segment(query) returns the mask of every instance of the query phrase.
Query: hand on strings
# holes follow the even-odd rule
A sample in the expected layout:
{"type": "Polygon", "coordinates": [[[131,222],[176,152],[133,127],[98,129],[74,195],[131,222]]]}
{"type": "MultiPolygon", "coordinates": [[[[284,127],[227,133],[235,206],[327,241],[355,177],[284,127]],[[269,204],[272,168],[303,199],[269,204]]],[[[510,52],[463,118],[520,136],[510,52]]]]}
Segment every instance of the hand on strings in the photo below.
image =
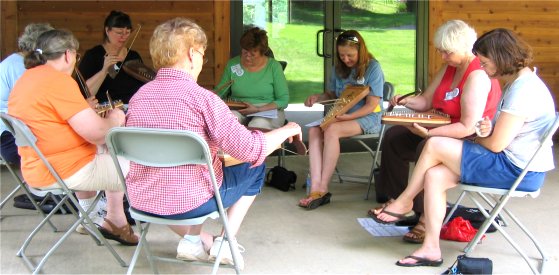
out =
{"type": "Polygon", "coordinates": [[[490,135],[492,130],[492,122],[489,118],[488,115],[481,120],[478,121],[475,125],[475,131],[477,136],[480,137],[486,137],[490,135]]]}
{"type": "Polygon", "coordinates": [[[247,107],[243,109],[238,110],[238,112],[245,116],[251,114],[255,113],[259,111],[257,107],[249,103],[245,102],[242,103],[244,103],[248,106],[247,107]]]}
{"type": "Polygon", "coordinates": [[[86,99],[86,100],[88,104],[91,108],[95,110],[98,104],[98,101],[95,96],[92,96],[86,99]]]}
{"type": "Polygon", "coordinates": [[[414,122],[412,126],[407,126],[407,127],[410,131],[416,135],[421,136],[419,137],[425,138],[429,136],[428,131],[429,131],[427,128],[423,127],[416,123],[415,124],[414,122]]]}
{"type": "Polygon", "coordinates": [[[352,115],[348,114],[342,114],[340,115],[339,115],[335,117],[336,121],[347,121],[352,120],[354,119],[352,115]]]}
{"type": "Polygon", "coordinates": [[[308,107],[312,107],[317,101],[319,101],[321,94],[312,94],[314,95],[310,95],[305,101],[304,105],[308,107]]]}

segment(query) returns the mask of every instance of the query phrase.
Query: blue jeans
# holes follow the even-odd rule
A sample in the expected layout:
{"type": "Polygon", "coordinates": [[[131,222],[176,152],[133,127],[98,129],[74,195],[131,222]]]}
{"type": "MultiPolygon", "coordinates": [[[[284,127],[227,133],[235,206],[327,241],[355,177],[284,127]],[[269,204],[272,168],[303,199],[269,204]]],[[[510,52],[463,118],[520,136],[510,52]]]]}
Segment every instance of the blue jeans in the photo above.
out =
{"type": "MultiPolygon", "coordinates": [[[[228,208],[238,201],[243,196],[255,196],[260,193],[264,182],[266,165],[264,164],[250,169],[250,164],[246,163],[241,164],[229,167],[224,167],[223,172],[223,182],[219,190],[224,208],[228,208]]],[[[149,215],[171,219],[187,219],[202,216],[218,210],[216,199],[212,198],[193,210],[181,214],[167,215],[158,215],[147,213],[149,215]]]]}

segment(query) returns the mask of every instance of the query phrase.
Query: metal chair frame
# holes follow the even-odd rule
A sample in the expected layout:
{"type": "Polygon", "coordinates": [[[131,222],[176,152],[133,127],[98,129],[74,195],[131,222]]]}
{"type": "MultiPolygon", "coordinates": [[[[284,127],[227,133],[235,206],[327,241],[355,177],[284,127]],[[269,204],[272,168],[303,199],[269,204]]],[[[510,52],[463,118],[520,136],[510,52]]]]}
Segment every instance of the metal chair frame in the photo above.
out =
{"type": "MultiPolygon", "coordinates": [[[[363,134],[350,137],[346,138],[348,140],[352,140],[356,141],[364,147],[371,156],[373,160],[370,172],[368,177],[364,176],[341,174],[336,166],[336,173],[341,184],[344,182],[344,178],[349,179],[353,179],[347,181],[366,183],[367,185],[367,192],[364,198],[367,200],[369,196],[371,188],[374,183],[374,169],[380,165],[379,155],[382,142],[386,128],[386,124],[382,124],[380,132],[375,134],[363,134]],[[372,149],[365,141],[373,139],[377,141],[375,150],[372,149]]],[[[389,82],[385,82],[383,92],[383,101],[386,102],[393,97],[394,92],[394,88],[393,84],[389,82]]]]}
{"type": "MultiPolygon", "coordinates": [[[[224,209],[212,165],[212,160],[210,150],[205,140],[195,133],[184,130],[173,130],[146,128],[122,127],[112,128],[106,137],[107,145],[126,191],[125,178],[123,174],[117,157],[121,156],[129,160],[142,165],[154,167],[170,167],[182,165],[207,165],[215,195],[214,198],[219,210],[203,216],[189,219],[175,220],[151,216],[130,207],[130,214],[136,220],[136,224],[139,229],[141,236],[128,269],[127,273],[131,275],[142,248],[146,255],[151,269],[154,274],[159,274],[155,261],[177,262],[184,263],[184,261],[172,258],[162,257],[152,255],[146,236],[152,223],[166,225],[200,225],[208,218],[220,218],[225,232],[224,238],[229,241],[229,248],[233,257],[235,273],[240,274],[237,257],[238,245],[235,238],[231,237],[226,213],[224,209]],[[144,225],[139,221],[145,221],[144,225]]],[[[223,242],[222,242],[215,262],[213,266],[212,275],[217,273],[222,255],[223,242]]],[[[193,262],[191,263],[204,265],[206,263],[193,262]]],[[[125,191],[127,198],[129,192],[125,191]]]]}
{"type": "MultiPolygon", "coordinates": [[[[73,190],[69,189],[65,183],[41,151],[36,144],[37,139],[29,128],[22,121],[2,112],[0,115],[2,120],[15,137],[17,145],[21,147],[32,147],[36,153],[60,186],[60,188],[44,189],[54,195],[58,195],[62,198],[55,207],[39,224],[31,233],[27,238],[17,254],[17,256],[21,257],[34,274],[39,273],[48,259],[75,230],[79,225],[84,223],[93,224],[88,214],[93,208],[92,206],[87,212],[80,206],[73,190]],[[72,225],[54,245],[46,253],[36,265],[33,262],[25,253],[32,240],[46,223],[50,223],[51,217],[65,204],[71,211],[76,220],[72,225]],[[69,200],[73,203],[78,212],[74,210],[73,206],[69,204],[69,200]],[[77,214],[81,212],[81,217],[77,214]]],[[[103,245],[110,251],[121,266],[126,267],[127,265],[99,231],[96,226],[88,226],[84,224],[84,226],[90,234],[91,238],[99,245],[103,245]]],[[[100,192],[95,199],[94,204],[98,202],[103,192],[100,192]]]]}
{"type": "MultiPolygon", "coordinates": [[[[539,146],[510,189],[506,189],[488,188],[465,184],[459,184],[458,186],[462,191],[459,197],[444,222],[446,224],[464,197],[468,196],[482,213],[486,218],[486,220],[479,229],[473,240],[468,243],[464,250],[467,256],[473,251],[486,232],[490,225],[493,225],[524,259],[534,274],[541,274],[548,259],[541,245],[536,239],[534,235],[530,232],[510,210],[505,207],[509,200],[513,197],[521,198],[526,197],[530,197],[535,198],[539,196],[541,189],[532,192],[516,191],[516,189],[523,179],[528,171],[530,164],[540,151],[542,147],[550,144],[553,135],[559,126],[559,111],[554,121],[548,128],[544,135],[539,139],[539,146]],[[531,262],[528,256],[514,240],[495,219],[500,214],[502,210],[522,231],[532,242],[537,249],[541,256],[540,260],[541,264],[539,269],[531,262]],[[482,203],[476,197],[478,196],[492,209],[488,212],[482,203]]],[[[503,225],[508,227],[508,222],[503,225]]]]}

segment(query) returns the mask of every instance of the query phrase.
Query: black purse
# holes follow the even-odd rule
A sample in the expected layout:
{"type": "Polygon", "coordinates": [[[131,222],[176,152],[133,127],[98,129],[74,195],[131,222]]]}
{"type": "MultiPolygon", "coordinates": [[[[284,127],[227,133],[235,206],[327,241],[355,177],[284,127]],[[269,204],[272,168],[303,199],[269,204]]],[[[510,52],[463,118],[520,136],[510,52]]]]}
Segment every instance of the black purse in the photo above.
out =
{"type": "Polygon", "coordinates": [[[286,192],[290,190],[295,190],[295,184],[297,179],[297,175],[293,172],[288,170],[283,167],[279,166],[275,166],[270,170],[266,176],[268,185],[269,185],[282,191],[286,192]]]}
{"type": "Polygon", "coordinates": [[[492,274],[492,261],[488,258],[478,258],[468,257],[465,255],[459,255],[453,265],[441,274],[492,274]]]}

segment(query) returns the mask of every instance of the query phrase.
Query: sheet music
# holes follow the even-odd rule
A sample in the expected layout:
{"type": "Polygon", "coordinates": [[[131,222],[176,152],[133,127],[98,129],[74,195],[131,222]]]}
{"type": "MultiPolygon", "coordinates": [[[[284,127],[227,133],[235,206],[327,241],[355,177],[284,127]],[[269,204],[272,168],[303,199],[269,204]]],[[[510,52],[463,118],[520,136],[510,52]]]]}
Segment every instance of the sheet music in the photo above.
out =
{"type": "Polygon", "coordinates": [[[381,224],[377,222],[371,218],[358,218],[357,220],[362,227],[372,235],[378,237],[383,237],[402,236],[406,234],[410,229],[406,226],[397,226],[393,224],[381,224]]]}
{"type": "Polygon", "coordinates": [[[278,117],[277,115],[278,113],[277,109],[273,109],[271,110],[263,111],[247,115],[247,117],[251,117],[255,116],[269,118],[274,119],[278,117]]]}
{"type": "Polygon", "coordinates": [[[318,126],[322,123],[323,119],[324,118],[320,118],[320,119],[309,123],[304,126],[307,127],[314,127],[318,126]]]}

